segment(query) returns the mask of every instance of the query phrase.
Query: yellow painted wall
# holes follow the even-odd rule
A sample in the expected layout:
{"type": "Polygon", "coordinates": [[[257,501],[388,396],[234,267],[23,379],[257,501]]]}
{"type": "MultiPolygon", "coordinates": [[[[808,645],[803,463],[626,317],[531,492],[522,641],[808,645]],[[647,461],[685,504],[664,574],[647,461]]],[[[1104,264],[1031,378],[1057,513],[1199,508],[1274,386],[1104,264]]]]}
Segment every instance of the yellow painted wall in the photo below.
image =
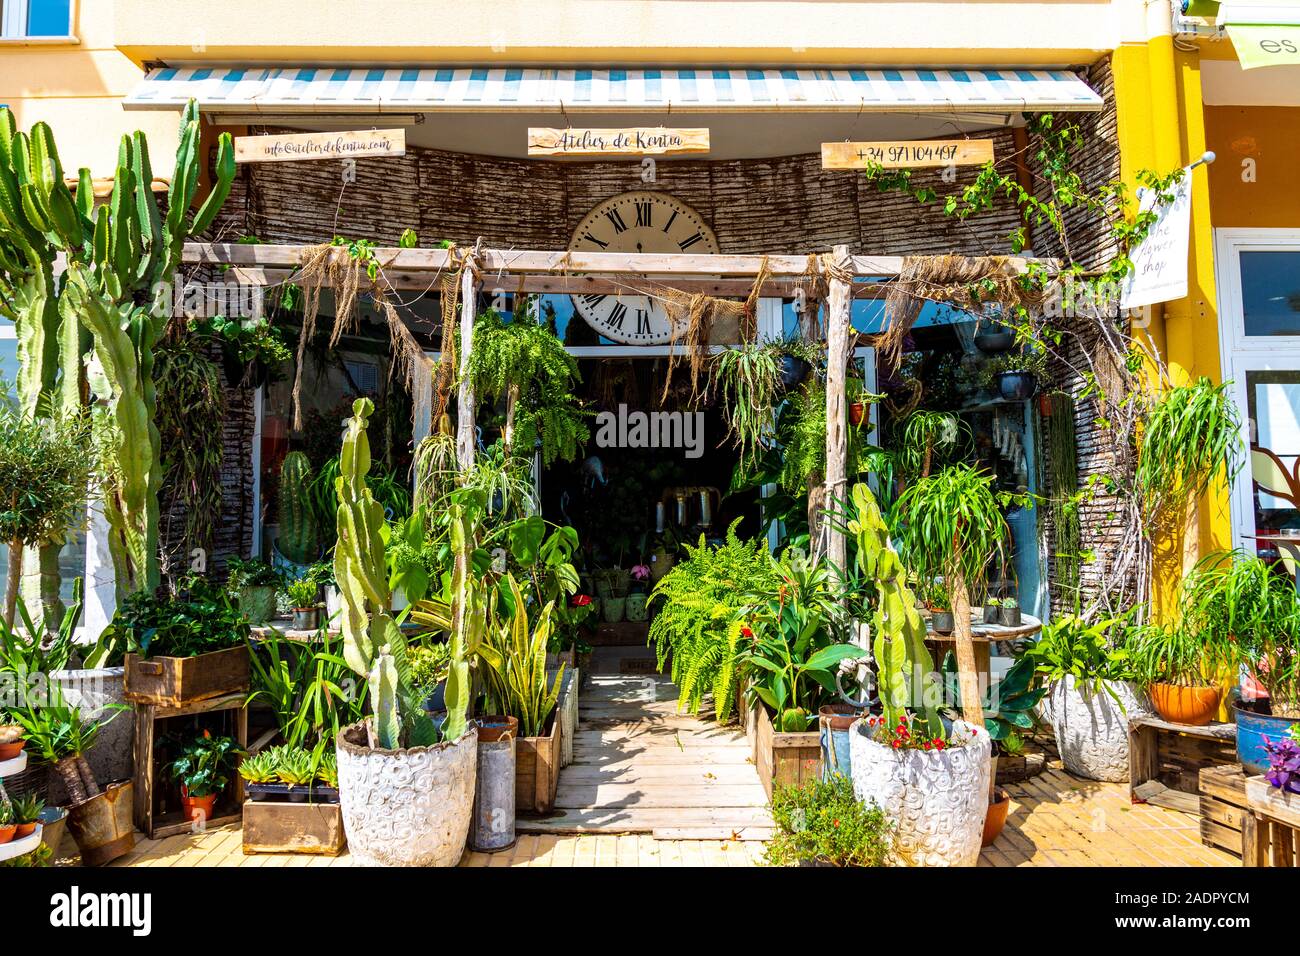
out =
{"type": "Polygon", "coordinates": [[[1210,170],[1212,216],[1215,227],[1300,228],[1300,161],[1300,108],[1219,106],[1205,108],[1206,142],[1219,158],[1210,170]],[[1243,178],[1249,171],[1242,163],[1253,159],[1254,183],[1243,178]]]}
{"type": "Polygon", "coordinates": [[[88,165],[96,177],[109,177],[114,173],[118,142],[123,134],[140,128],[147,132],[155,167],[166,172],[176,148],[176,115],[171,113],[126,113],[121,106],[122,97],[142,78],[142,70],[114,46],[113,0],[82,0],[74,4],[73,34],[79,43],[59,43],[0,40],[0,102],[11,107],[21,130],[43,120],[53,127],[64,167],[71,172],[88,165]]]}

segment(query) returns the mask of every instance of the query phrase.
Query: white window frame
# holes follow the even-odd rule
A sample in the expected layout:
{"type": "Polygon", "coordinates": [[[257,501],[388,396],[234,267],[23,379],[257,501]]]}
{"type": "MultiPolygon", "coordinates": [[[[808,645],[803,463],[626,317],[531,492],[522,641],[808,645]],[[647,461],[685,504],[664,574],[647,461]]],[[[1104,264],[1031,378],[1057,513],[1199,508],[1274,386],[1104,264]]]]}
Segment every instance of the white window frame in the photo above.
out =
{"type": "Polygon", "coordinates": [[[67,29],[64,34],[31,36],[26,32],[31,0],[0,0],[3,7],[3,14],[0,18],[0,39],[50,43],[77,41],[73,32],[78,10],[77,0],[70,0],[69,4],[67,29]]]}
{"type": "MultiPolygon", "coordinates": [[[[1300,371],[1300,336],[1248,336],[1245,332],[1241,261],[1241,252],[1267,251],[1300,252],[1300,230],[1280,228],[1221,228],[1215,230],[1215,268],[1223,381],[1232,381],[1232,393],[1247,433],[1242,436],[1249,457],[1249,398],[1246,378],[1248,372],[1300,371]]],[[[1253,480],[1248,456],[1246,464],[1235,482],[1230,494],[1230,517],[1233,547],[1243,547],[1251,554],[1256,542],[1247,536],[1255,534],[1253,480]]]]}

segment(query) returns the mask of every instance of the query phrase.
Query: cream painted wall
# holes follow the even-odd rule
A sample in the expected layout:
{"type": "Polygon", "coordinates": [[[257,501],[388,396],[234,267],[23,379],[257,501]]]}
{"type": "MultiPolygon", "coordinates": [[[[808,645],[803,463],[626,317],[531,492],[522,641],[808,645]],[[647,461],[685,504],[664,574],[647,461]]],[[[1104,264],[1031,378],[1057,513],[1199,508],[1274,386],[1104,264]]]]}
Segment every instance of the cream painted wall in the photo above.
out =
{"type": "Polygon", "coordinates": [[[899,0],[895,2],[834,2],[830,0],[459,0],[339,0],[307,6],[290,0],[225,0],[219,6],[203,0],[116,0],[116,43],[138,63],[160,58],[170,62],[551,63],[765,64],[1018,65],[1088,64],[1123,41],[1144,41],[1145,0],[899,0]]]}
{"type": "Polygon", "coordinates": [[[78,0],[74,4],[73,43],[32,42],[0,40],[0,102],[14,111],[19,128],[26,130],[40,120],[52,125],[65,169],[74,172],[82,166],[89,166],[96,177],[113,176],[118,144],[121,135],[142,128],[148,135],[155,168],[169,171],[176,146],[176,115],[169,113],[125,113],[120,100],[142,77],[142,71],[114,46],[113,0],[78,0]]]}

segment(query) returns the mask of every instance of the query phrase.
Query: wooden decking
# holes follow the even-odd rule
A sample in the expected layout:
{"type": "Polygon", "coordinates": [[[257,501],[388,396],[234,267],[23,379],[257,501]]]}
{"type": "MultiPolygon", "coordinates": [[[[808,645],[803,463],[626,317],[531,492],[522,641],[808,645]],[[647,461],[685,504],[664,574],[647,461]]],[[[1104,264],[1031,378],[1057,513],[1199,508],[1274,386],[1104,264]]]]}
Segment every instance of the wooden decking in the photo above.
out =
{"type": "Polygon", "coordinates": [[[764,794],[743,733],[739,728],[718,726],[709,711],[696,716],[677,713],[677,689],[666,677],[652,673],[618,673],[620,663],[644,661],[644,649],[602,648],[596,654],[597,672],[580,694],[580,727],[574,742],[574,763],[561,771],[555,814],[541,819],[519,819],[519,833],[574,833],[649,834],[659,839],[760,840],[769,838],[772,825],[764,794]]]}

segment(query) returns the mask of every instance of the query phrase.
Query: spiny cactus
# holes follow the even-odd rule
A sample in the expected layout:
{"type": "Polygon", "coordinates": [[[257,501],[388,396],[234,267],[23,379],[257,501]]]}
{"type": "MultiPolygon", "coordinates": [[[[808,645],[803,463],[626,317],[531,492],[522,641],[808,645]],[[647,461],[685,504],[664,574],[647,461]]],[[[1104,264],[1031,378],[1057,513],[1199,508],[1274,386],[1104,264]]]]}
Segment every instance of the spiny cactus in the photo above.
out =
{"type": "Polygon", "coordinates": [[[319,554],[316,516],[310,507],[308,488],[313,476],[309,460],[303,452],[289,452],[281,466],[278,503],[279,507],[279,549],[286,558],[298,564],[310,564],[319,554]]]}
{"type": "Polygon", "coordinates": [[[906,571],[898,555],[890,545],[887,528],[876,500],[865,483],[853,486],[851,496],[855,513],[847,525],[857,542],[857,563],[862,572],[874,582],[879,600],[870,620],[874,637],[873,654],[877,671],[878,691],[888,726],[895,726],[909,709],[921,715],[926,725],[938,736],[943,732],[930,677],[934,671],[933,660],[925,645],[926,628],[916,607],[916,599],[906,582],[906,571]]]}
{"type": "Polygon", "coordinates": [[[430,745],[437,741],[435,725],[423,709],[423,697],[411,685],[406,641],[392,616],[381,532],[385,513],[366,485],[371,459],[366,427],[375,405],[364,397],[353,402],[353,417],[348,420],[340,458],[340,473],[335,483],[338,502],[334,569],[341,600],[341,627],[344,639],[344,660],[353,671],[368,679],[375,741],[383,749],[430,745]]]}
{"type": "Polygon", "coordinates": [[[97,361],[91,385],[100,405],[96,412],[108,455],[105,510],[112,529],[110,539],[120,594],[155,587],[158,581],[157,537],[160,439],[153,423],[156,398],[152,377],[153,350],[171,314],[173,280],[186,238],[207,229],[226,199],[236,170],[230,134],[220,136],[214,188],[195,214],[190,212],[200,176],[198,107],[192,100],[184,110],[166,217],[162,216],[152,189],[153,175],[145,136],[140,131],[121,140],[112,197],[96,209],[90,171],[81,169],[75,196],[66,184],[51,129],[37,122],[29,135],[17,132],[12,113],[0,108],[0,295],[5,315],[15,321],[21,345],[20,385],[24,404],[35,405],[44,395],[68,407],[81,403],[81,360],[89,348],[97,361]],[[64,253],[68,265],[60,287],[52,277],[52,265],[58,253],[64,253]],[[82,327],[90,333],[89,345],[83,340],[82,327]]]}

